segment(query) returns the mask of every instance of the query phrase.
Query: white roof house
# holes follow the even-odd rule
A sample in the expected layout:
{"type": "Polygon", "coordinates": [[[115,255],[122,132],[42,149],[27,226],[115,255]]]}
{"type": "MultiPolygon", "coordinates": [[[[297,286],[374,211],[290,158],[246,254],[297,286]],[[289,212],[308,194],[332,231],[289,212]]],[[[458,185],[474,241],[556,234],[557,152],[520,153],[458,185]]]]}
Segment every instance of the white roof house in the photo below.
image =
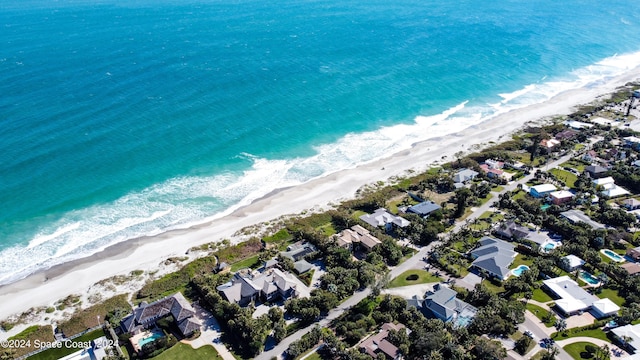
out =
{"type": "Polygon", "coordinates": [[[535,197],[542,197],[547,194],[548,194],[557,190],[557,188],[552,184],[538,184],[540,185],[531,186],[529,190],[530,194],[535,197]]]}
{"type": "Polygon", "coordinates": [[[569,200],[575,196],[570,191],[564,190],[558,190],[560,191],[555,191],[550,193],[549,195],[552,199],[553,202],[558,204],[569,200]]]}
{"type": "Polygon", "coordinates": [[[563,267],[568,267],[563,269],[570,272],[571,272],[583,266],[586,262],[582,259],[576,255],[570,254],[571,255],[564,256],[563,259],[567,259],[564,261],[560,263],[562,264],[564,263],[563,267]]]}
{"type": "Polygon", "coordinates": [[[410,223],[409,221],[399,216],[391,214],[387,210],[383,208],[378,208],[375,212],[371,214],[367,214],[360,216],[361,220],[374,227],[385,226],[391,224],[401,227],[407,227],[410,223]]]}
{"type": "Polygon", "coordinates": [[[544,286],[556,296],[560,298],[555,302],[557,307],[566,314],[570,315],[581,311],[585,311],[589,309],[595,301],[599,300],[597,297],[589,293],[582,288],[573,280],[568,275],[546,280],[543,281],[544,286]]]}
{"type": "Polygon", "coordinates": [[[604,298],[593,302],[592,307],[592,312],[596,318],[602,318],[610,316],[616,315],[620,309],[620,307],[608,298],[604,298]]]}
{"type": "Polygon", "coordinates": [[[604,177],[606,178],[596,179],[592,182],[597,186],[602,186],[603,189],[601,193],[609,197],[615,197],[625,195],[630,193],[625,189],[616,185],[615,180],[611,177],[604,177]]]}
{"type": "Polygon", "coordinates": [[[628,344],[635,349],[640,348],[640,324],[633,325],[629,324],[624,326],[618,327],[611,330],[620,340],[626,337],[630,338],[628,344]]]}

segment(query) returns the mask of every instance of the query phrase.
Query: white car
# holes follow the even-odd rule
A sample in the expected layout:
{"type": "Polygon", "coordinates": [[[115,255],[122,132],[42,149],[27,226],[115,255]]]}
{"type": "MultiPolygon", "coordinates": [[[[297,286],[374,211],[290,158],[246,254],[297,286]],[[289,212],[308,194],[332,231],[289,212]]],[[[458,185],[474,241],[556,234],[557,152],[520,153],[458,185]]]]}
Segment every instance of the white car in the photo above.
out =
{"type": "Polygon", "coordinates": [[[528,337],[532,339],[536,338],[535,337],[535,335],[530,331],[528,330],[523,333],[523,334],[528,337]]]}

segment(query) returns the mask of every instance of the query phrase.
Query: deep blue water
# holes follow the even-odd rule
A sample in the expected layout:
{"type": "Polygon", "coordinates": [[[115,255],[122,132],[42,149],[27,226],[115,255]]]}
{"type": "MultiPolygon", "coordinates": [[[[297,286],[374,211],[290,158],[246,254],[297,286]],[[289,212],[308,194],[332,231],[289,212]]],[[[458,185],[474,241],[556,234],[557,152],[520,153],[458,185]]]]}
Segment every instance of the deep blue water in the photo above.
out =
{"type": "Polygon", "coordinates": [[[282,186],[298,184],[324,174],[372,160],[433,135],[429,123],[452,132],[509,109],[545,100],[561,91],[590,84],[640,62],[640,3],[629,1],[503,1],[499,2],[399,0],[395,1],[312,0],[268,2],[255,0],[220,1],[118,0],[93,1],[5,0],[0,9],[0,284],[45,267],[87,255],[116,242],[195,223],[220,214],[282,186]],[[416,126],[416,133],[391,136],[379,129],[402,124],[416,126]]]}

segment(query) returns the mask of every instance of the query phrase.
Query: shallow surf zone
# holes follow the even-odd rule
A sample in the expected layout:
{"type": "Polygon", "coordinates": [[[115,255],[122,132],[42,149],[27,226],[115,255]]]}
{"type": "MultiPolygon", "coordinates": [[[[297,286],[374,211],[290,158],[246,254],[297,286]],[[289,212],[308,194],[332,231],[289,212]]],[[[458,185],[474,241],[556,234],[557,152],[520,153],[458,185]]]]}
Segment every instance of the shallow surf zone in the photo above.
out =
{"type": "MultiPolygon", "coordinates": [[[[556,95],[572,89],[589,88],[621,74],[640,65],[640,52],[611,57],[560,78],[542,79],[539,83],[529,84],[510,93],[494,95],[482,101],[465,101],[438,114],[430,116],[417,116],[412,123],[383,127],[375,131],[347,134],[334,143],[314,146],[315,154],[309,157],[292,157],[284,159],[264,159],[243,152],[236,156],[250,160],[251,166],[243,171],[214,174],[207,176],[179,177],[124,196],[115,201],[65,213],[58,219],[41,226],[14,245],[0,251],[0,284],[7,284],[40,270],[97,253],[111,245],[143,236],[151,236],[175,229],[186,228],[222,217],[278,189],[298,185],[345,169],[349,169],[387,157],[409,148],[415,143],[454,134],[510,111],[546,101],[556,95]]],[[[469,145],[475,141],[469,138],[469,145]]]]}

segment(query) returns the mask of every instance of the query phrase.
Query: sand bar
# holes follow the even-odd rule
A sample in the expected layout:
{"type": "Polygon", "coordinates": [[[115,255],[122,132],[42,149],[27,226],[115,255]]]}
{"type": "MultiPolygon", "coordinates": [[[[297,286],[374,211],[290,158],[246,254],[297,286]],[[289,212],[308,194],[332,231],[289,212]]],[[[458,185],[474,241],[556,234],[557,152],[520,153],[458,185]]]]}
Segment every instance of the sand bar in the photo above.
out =
{"type": "Polygon", "coordinates": [[[90,257],[54,267],[0,288],[0,319],[22,312],[32,307],[52,305],[55,301],[72,294],[83,294],[94,283],[115,275],[127,274],[134,270],[156,270],[164,259],[174,256],[184,256],[187,250],[194,246],[231,237],[238,230],[248,226],[272,220],[284,215],[300,213],[305,210],[319,207],[326,208],[328,204],[353,197],[356,191],[364,185],[406,174],[409,169],[420,171],[437,161],[451,161],[458,150],[468,152],[473,145],[506,140],[505,136],[521,128],[525,123],[558,114],[568,114],[577,105],[588,103],[599,96],[610,92],[630,81],[640,79],[640,66],[622,75],[585,88],[565,92],[545,102],[509,112],[457,133],[415,144],[412,148],[383,159],[353,169],[337,172],[301,185],[276,191],[229,215],[206,224],[189,229],[172,231],[156,236],[131,240],[113,246],[90,257]]]}

